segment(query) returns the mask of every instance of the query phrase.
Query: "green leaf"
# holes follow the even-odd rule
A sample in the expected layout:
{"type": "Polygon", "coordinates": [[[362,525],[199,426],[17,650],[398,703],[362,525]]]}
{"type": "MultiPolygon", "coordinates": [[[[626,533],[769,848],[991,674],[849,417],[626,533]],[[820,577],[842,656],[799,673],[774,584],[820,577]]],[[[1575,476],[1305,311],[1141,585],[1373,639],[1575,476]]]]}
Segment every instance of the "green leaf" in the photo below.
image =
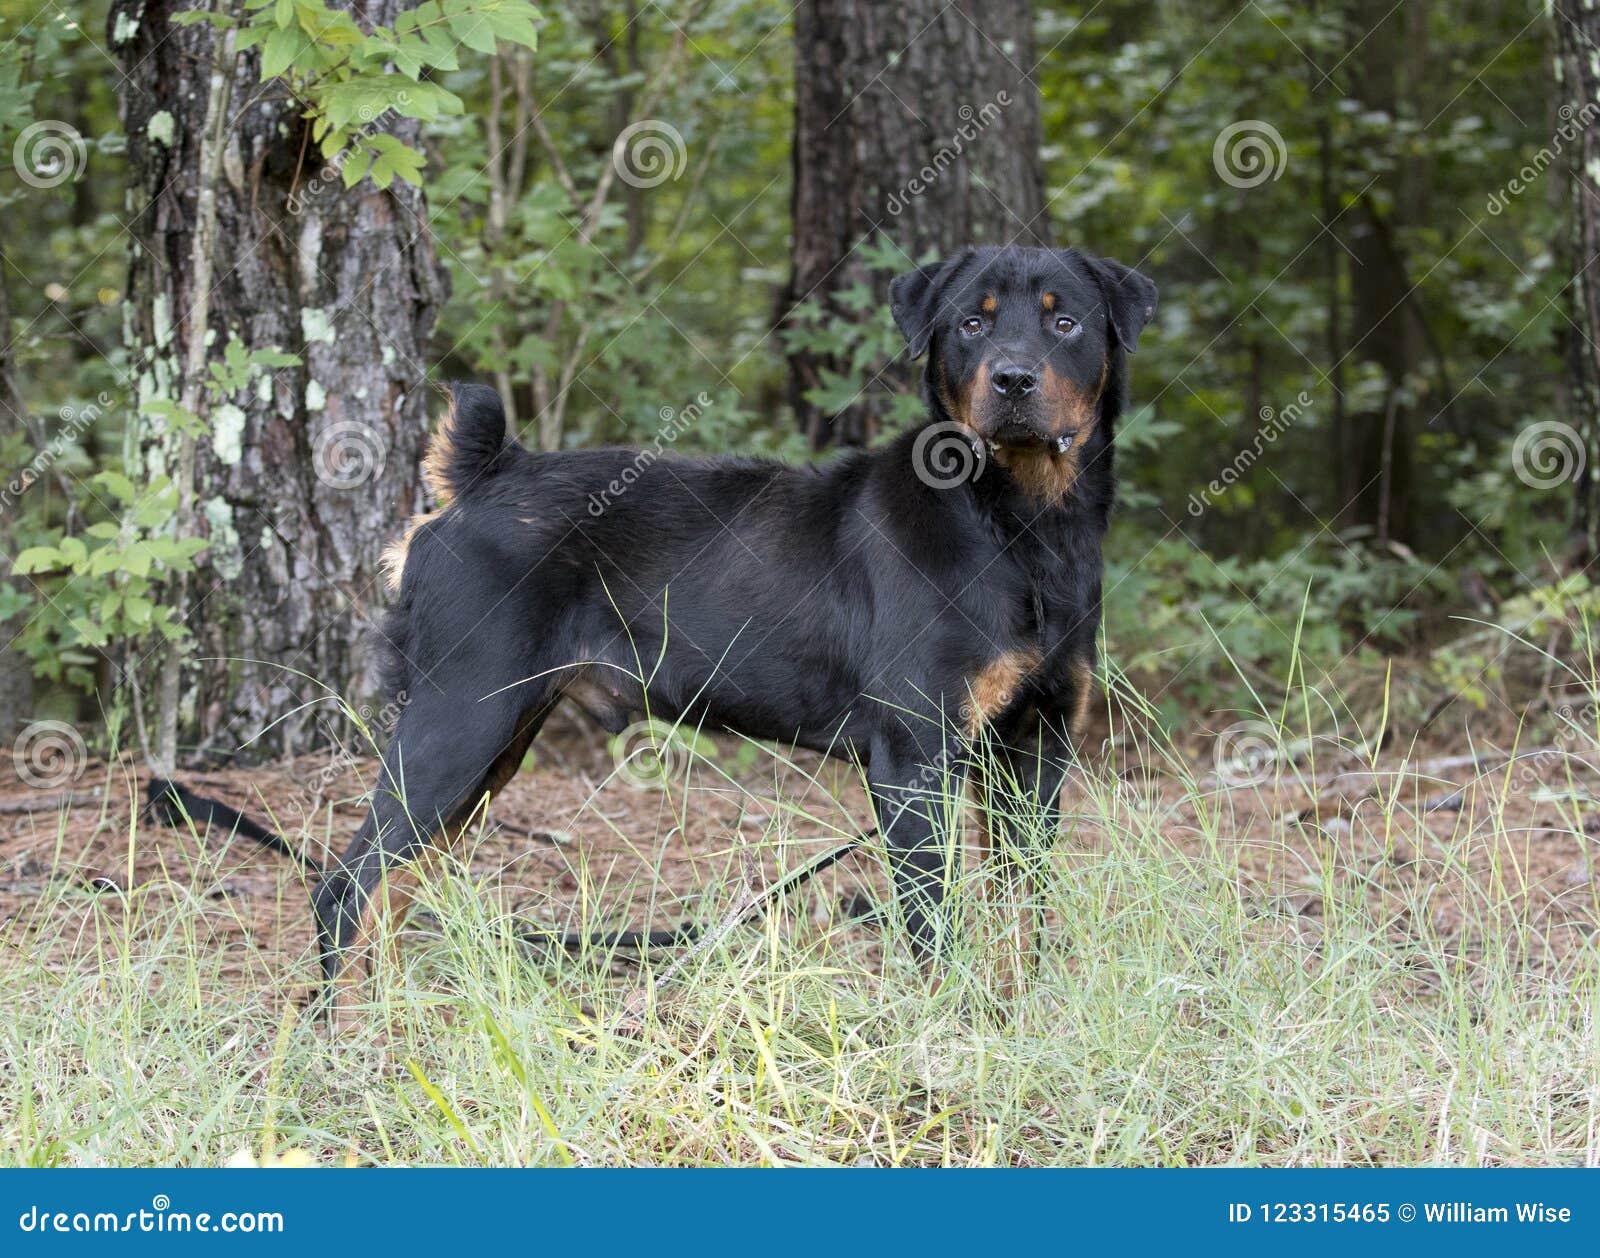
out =
{"type": "Polygon", "coordinates": [[[449,23],[450,32],[461,43],[472,49],[485,55],[493,55],[496,50],[494,32],[486,16],[475,13],[470,13],[463,16],[452,18],[449,23]]]}
{"type": "Polygon", "coordinates": [[[420,185],[424,155],[418,151],[410,148],[391,136],[375,136],[375,145],[379,151],[373,163],[371,172],[374,182],[381,188],[387,188],[397,174],[403,181],[415,185],[420,185]]]}
{"type": "Polygon", "coordinates": [[[149,577],[152,565],[152,554],[147,544],[143,542],[135,542],[123,552],[122,565],[127,572],[139,577],[149,577]]]}
{"type": "Polygon", "coordinates": [[[359,148],[351,151],[341,170],[341,179],[345,188],[351,188],[362,179],[373,164],[374,153],[369,149],[359,148]]]}
{"type": "Polygon", "coordinates": [[[103,487],[120,501],[124,503],[131,503],[137,499],[139,491],[132,481],[122,473],[110,470],[98,473],[94,478],[95,482],[103,487]]]}
{"type": "Polygon", "coordinates": [[[276,29],[268,36],[263,47],[261,63],[261,80],[280,76],[289,68],[304,42],[302,34],[297,28],[276,29]]]}
{"type": "Polygon", "coordinates": [[[18,554],[13,563],[13,570],[19,574],[26,574],[51,571],[65,566],[66,559],[58,549],[48,546],[28,547],[18,554]]]}

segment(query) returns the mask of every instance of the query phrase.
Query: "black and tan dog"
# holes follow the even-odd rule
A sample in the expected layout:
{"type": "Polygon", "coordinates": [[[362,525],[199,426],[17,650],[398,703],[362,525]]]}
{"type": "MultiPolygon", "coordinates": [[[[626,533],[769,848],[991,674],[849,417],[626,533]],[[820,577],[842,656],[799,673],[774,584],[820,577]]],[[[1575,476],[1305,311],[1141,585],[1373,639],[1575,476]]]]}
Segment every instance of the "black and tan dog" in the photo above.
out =
{"type": "Polygon", "coordinates": [[[967,772],[975,739],[1029,809],[998,810],[1001,849],[1014,855],[1055,828],[1064,773],[1092,699],[1104,535],[1113,498],[1112,439],[1126,396],[1127,356],[1156,306],[1156,286],[1128,266],[1074,250],[970,248],[893,281],[892,312],[914,355],[926,354],[927,424],[869,452],[849,452],[815,468],[743,459],[648,458],[623,448],[536,454],[509,442],[496,393],[462,385],[426,459],[427,476],[442,509],[415,521],[391,553],[393,686],[407,696],[366,822],[315,896],[325,977],[337,979],[362,935],[385,871],[450,836],[513,775],[553,706],[570,696],[612,732],[642,715],[784,741],[847,758],[862,766],[895,868],[903,921],[918,956],[935,957],[946,929],[942,902],[952,847],[940,787],[967,772]]]}

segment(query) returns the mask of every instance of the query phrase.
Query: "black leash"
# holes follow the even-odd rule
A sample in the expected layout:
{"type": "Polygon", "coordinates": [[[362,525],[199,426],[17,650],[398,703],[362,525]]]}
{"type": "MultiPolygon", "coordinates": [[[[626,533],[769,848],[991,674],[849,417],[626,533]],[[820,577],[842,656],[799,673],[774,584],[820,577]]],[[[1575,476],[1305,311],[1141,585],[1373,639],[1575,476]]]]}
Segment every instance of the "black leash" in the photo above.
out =
{"type": "Polygon", "coordinates": [[[196,794],[180,784],[161,778],[151,778],[146,793],[146,811],[154,822],[175,829],[184,829],[192,822],[210,825],[247,838],[294,861],[308,874],[324,874],[325,868],[293,847],[287,840],[221,801],[196,794]]]}
{"type": "MultiPolygon", "coordinates": [[[[155,823],[182,830],[192,823],[205,823],[241,835],[296,862],[306,874],[321,876],[329,870],[295,848],[284,838],[222,802],[196,793],[178,783],[162,778],[151,778],[146,791],[146,812],[155,823]]],[[[517,938],[528,945],[546,946],[557,945],[572,952],[590,948],[635,950],[658,949],[693,945],[705,938],[705,928],[687,920],[674,929],[641,930],[631,929],[599,933],[563,932],[534,928],[517,931],[517,938]]],[[[732,924],[743,924],[766,911],[770,905],[833,865],[878,833],[871,827],[765,888],[732,924]]]]}

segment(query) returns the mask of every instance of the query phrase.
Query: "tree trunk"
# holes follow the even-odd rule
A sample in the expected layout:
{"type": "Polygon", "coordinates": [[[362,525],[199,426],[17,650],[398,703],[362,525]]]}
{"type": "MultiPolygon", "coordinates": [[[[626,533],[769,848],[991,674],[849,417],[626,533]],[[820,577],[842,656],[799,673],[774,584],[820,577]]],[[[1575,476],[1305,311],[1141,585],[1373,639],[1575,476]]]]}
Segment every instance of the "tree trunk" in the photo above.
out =
{"type": "MultiPolygon", "coordinates": [[[[1413,542],[1413,449],[1414,393],[1425,340],[1419,309],[1396,241],[1426,192],[1418,186],[1413,158],[1394,154],[1390,163],[1393,211],[1386,216],[1369,196],[1353,212],[1349,243],[1352,253],[1349,352],[1381,369],[1385,387],[1377,403],[1347,416],[1348,464],[1343,470],[1351,492],[1343,499],[1345,521],[1369,527],[1378,542],[1413,542]]],[[[1399,88],[1402,58],[1408,57],[1407,78],[1416,73],[1418,31],[1412,17],[1383,0],[1357,0],[1350,10],[1350,43],[1359,45],[1351,59],[1354,80],[1351,93],[1367,110],[1397,117],[1401,107],[1399,88]]]]}
{"type": "MultiPolygon", "coordinates": [[[[978,242],[1042,243],[1049,233],[1042,211],[1038,89],[1026,76],[1034,67],[1030,0],[957,0],[803,0],[794,14],[796,106],[793,157],[791,280],[781,302],[784,319],[801,302],[813,298],[835,317],[864,324],[874,314],[842,304],[842,295],[863,284],[882,302],[890,275],[871,272],[855,251],[885,235],[903,252],[905,269],[935,253],[978,242]]],[[[803,350],[790,354],[790,395],[799,422],[814,448],[870,441],[882,408],[870,394],[837,416],[824,413],[804,397],[830,371],[845,373],[846,365],[827,355],[803,350]]],[[[911,376],[902,363],[882,381],[889,388],[904,387],[911,376]]]]}
{"type": "MultiPolygon", "coordinates": [[[[344,732],[331,700],[303,708],[330,688],[358,705],[378,693],[374,621],[382,597],[378,557],[388,538],[423,501],[419,465],[431,404],[423,385],[427,342],[445,290],[420,191],[397,183],[382,191],[367,180],[347,192],[309,140],[308,126],[280,83],[260,84],[258,56],[248,52],[233,61],[232,102],[216,188],[216,247],[206,331],[213,361],[233,337],[252,350],[274,348],[299,355],[302,365],[263,373],[228,398],[212,401],[192,470],[197,527],[210,541],[180,613],[197,638],[182,680],[181,735],[201,755],[295,752],[344,732]]],[[[194,6],[172,0],[115,0],[108,20],[112,44],[127,71],[118,92],[128,149],[134,235],[126,313],[126,343],[140,366],[138,401],[178,400],[184,389],[183,351],[196,305],[194,248],[203,122],[213,35],[208,27],[170,27],[169,16],[194,6]]],[[[147,478],[178,473],[181,441],[161,420],[151,420],[129,444],[129,466],[147,478]]],[[[405,5],[393,0],[361,5],[361,21],[389,24],[405,5]]],[[[416,125],[388,117],[377,124],[414,144],[416,125]]]]}
{"type": "Polygon", "coordinates": [[[1574,532],[1581,551],[1580,563],[1600,554],[1600,341],[1600,277],[1593,264],[1600,251],[1600,128],[1581,124],[1578,113],[1600,98],[1600,68],[1596,65],[1594,49],[1600,46],[1600,10],[1582,0],[1560,0],[1554,5],[1556,101],[1579,124],[1565,151],[1570,184],[1570,214],[1567,271],[1574,276],[1569,297],[1572,326],[1563,329],[1572,415],[1584,456],[1576,481],[1574,532]]]}
{"type": "MultiPolygon", "coordinates": [[[[13,644],[20,621],[0,621],[0,739],[9,741],[31,714],[33,692],[31,668],[28,659],[13,644]]],[[[16,380],[6,260],[0,253],[0,443],[13,435],[27,432],[25,405],[16,380]]],[[[8,516],[20,509],[11,494],[21,492],[21,476],[12,469],[5,469],[5,473],[19,488],[14,492],[8,484],[0,483],[0,490],[6,491],[5,510],[8,516]]],[[[0,547],[0,581],[10,580],[12,546],[0,547]]]]}

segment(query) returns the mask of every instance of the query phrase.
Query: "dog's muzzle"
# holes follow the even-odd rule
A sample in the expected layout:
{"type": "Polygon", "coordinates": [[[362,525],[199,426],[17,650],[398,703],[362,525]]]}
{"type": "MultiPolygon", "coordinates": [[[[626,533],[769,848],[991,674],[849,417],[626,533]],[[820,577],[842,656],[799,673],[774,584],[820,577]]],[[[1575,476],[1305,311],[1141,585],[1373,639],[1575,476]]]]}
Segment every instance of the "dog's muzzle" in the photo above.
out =
{"type": "Polygon", "coordinates": [[[1077,434],[1077,428],[1071,429],[1059,435],[1052,435],[1041,431],[1026,423],[1015,421],[1006,421],[992,434],[983,439],[991,452],[1000,448],[1021,449],[1047,449],[1057,454],[1065,453],[1071,446],[1077,434]]]}

